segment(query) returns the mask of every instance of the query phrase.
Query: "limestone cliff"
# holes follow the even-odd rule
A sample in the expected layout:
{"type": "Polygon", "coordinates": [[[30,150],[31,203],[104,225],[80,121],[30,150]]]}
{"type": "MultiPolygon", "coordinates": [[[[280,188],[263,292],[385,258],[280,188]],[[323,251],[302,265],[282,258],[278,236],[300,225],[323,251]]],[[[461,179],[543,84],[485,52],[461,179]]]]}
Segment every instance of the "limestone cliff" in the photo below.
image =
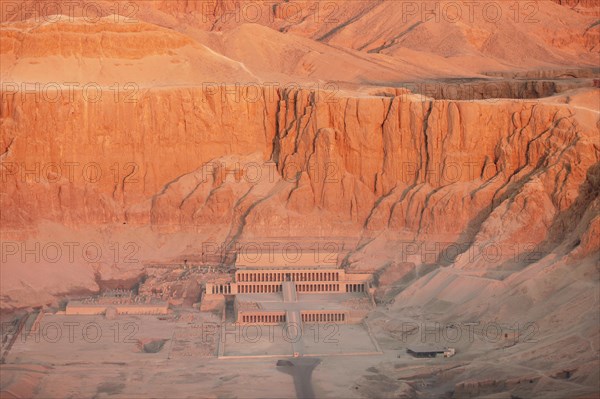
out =
{"type": "Polygon", "coordinates": [[[148,90],[133,103],[107,101],[90,103],[78,92],[72,102],[37,102],[22,93],[4,93],[2,107],[3,149],[3,193],[1,221],[6,230],[19,230],[47,220],[75,228],[85,225],[115,224],[172,226],[172,231],[187,226],[203,227],[224,226],[230,240],[240,238],[364,233],[366,241],[389,228],[405,240],[438,239],[467,242],[489,240],[537,244],[562,241],[569,230],[557,228],[563,216],[589,204],[597,190],[598,137],[596,112],[585,108],[534,100],[449,101],[419,100],[408,94],[391,97],[344,97],[322,92],[249,87],[232,91],[226,88],[208,91],[194,88],[148,90]]]}

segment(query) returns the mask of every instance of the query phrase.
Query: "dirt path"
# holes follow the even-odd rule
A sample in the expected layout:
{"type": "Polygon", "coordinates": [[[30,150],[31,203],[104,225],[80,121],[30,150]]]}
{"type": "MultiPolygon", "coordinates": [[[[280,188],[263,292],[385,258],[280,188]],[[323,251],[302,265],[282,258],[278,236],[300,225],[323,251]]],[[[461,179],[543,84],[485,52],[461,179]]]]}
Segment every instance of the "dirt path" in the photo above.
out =
{"type": "Polygon", "coordinates": [[[321,361],[319,358],[293,358],[295,359],[281,360],[277,362],[277,369],[292,376],[295,385],[296,397],[299,399],[314,399],[315,395],[311,380],[313,371],[321,361]]]}

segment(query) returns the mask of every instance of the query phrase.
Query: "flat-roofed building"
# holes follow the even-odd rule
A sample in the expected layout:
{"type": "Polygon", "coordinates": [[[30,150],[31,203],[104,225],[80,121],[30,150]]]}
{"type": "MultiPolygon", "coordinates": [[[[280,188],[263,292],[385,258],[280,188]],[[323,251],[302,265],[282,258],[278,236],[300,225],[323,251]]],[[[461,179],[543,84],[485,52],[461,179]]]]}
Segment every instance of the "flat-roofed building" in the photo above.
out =
{"type": "Polygon", "coordinates": [[[451,357],[456,353],[454,348],[443,347],[421,346],[413,346],[408,348],[406,352],[414,357],[421,358],[434,358],[438,355],[443,355],[443,357],[451,357]]]}
{"type": "Polygon", "coordinates": [[[213,297],[235,296],[234,307],[237,322],[245,324],[270,324],[289,323],[290,310],[295,311],[295,316],[300,322],[319,323],[356,323],[361,321],[368,312],[372,303],[371,294],[371,286],[372,274],[347,274],[344,269],[337,267],[338,254],[306,252],[294,262],[284,256],[271,253],[261,254],[248,252],[244,255],[238,254],[236,258],[236,269],[233,282],[207,283],[205,297],[208,301],[213,297]],[[281,298],[286,296],[284,286],[291,284],[294,293],[303,297],[297,301],[281,298]],[[351,300],[360,305],[356,308],[351,308],[342,304],[351,300]]]}
{"type": "Polygon", "coordinates": [[[296,283],[296,290],[300,293],[336,293],[359,292],[368,292],[372,276],[368,274],[346,274],[343,269],[302,269],[298,268],[290,269],[246,269],[235,271],[234,282],[226,283],[206,283],[206,295],[229,295],[259,293],[277,293],[282,291],[282,285],[284,281],[292,281],[296,283]]]}
{"type": "Polygon", "coordinates": [[[284,268],[332,268],[334,269],[338,267],[338,254],[330,252],[317,251],[309,249],[301,249],[293,246],[288,248],[279,248],[271,250],[257,251],[253,251],[249,249],[243,249],[236,254],[235,269],[256,268],[266,269],[271,268],[279,269],[284,268]]]}

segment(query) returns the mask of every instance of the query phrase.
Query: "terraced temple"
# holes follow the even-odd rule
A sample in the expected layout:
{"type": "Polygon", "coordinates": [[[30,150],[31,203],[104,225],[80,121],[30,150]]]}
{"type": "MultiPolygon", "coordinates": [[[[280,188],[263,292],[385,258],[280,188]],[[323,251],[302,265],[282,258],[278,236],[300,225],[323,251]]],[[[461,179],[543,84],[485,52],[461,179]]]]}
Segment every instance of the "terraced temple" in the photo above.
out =
{"type": "Polygon", "coordinates": [[[250,324],[276,324],[288,322],[290,318],[290,311],[299,312],[299,319],[303,322],[328,323],[359,323],[372,306],[371,274],[347,274],[344,269],[337,267],[338,255],[304,252],[291,259],[283,254],[239,253],[236,258],[234,281],[220,284],[207,283],[205,299],[212,302],[234,297],[235,320],[239,323],[250,324]]]}

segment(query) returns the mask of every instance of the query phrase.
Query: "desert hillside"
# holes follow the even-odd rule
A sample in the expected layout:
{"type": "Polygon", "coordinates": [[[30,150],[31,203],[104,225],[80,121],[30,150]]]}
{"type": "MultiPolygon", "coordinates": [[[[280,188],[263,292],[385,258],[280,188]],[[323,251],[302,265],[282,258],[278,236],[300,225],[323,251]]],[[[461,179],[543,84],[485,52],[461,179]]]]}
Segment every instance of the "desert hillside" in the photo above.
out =
{"type": "MultiPolygon", "coordinates": [[[[144,278],[148,265],[188,262],[232,268],[236,249],[248,243],[333,243],[340,253],[339,265],[349,273],[374,273],[376,309],[369,316],[375,334],[392,343],[402,320],[537,322],[539,340],[500,353],[485,349],[481,362],[466,362],[453,371],[437,369],[438,382],[457,397],[593,397],[597,392],[600,343],[598,309],[600,238],[600,15],[598,1],[564,0],[520,2],[490,2],[474,8],[464,1],[194,1],[190,0],[62,2],[26,0],[12,8],[3,4],[0,29],[0,160],[2,164],[0,306],[5,317],[40,306],[57,306],[66,298],[97,293],[108,287],[132,287],[144,278]],[[522,377],[531,382],[526,390],[515,381],[522,377]],[[566,370],[573,379],[555,377],[566,370]]],[[[347,393],[320,380],[323,393],[346,397],[435,397],[441,392],[401,382],[391,359],[376,364],[376,380],[357,365],[361,388],[347,393]],[[386,391],[374,382],[395,380],[386,391]]],[[[401,369],[417,381],[422,370],[401,369]]]]}

